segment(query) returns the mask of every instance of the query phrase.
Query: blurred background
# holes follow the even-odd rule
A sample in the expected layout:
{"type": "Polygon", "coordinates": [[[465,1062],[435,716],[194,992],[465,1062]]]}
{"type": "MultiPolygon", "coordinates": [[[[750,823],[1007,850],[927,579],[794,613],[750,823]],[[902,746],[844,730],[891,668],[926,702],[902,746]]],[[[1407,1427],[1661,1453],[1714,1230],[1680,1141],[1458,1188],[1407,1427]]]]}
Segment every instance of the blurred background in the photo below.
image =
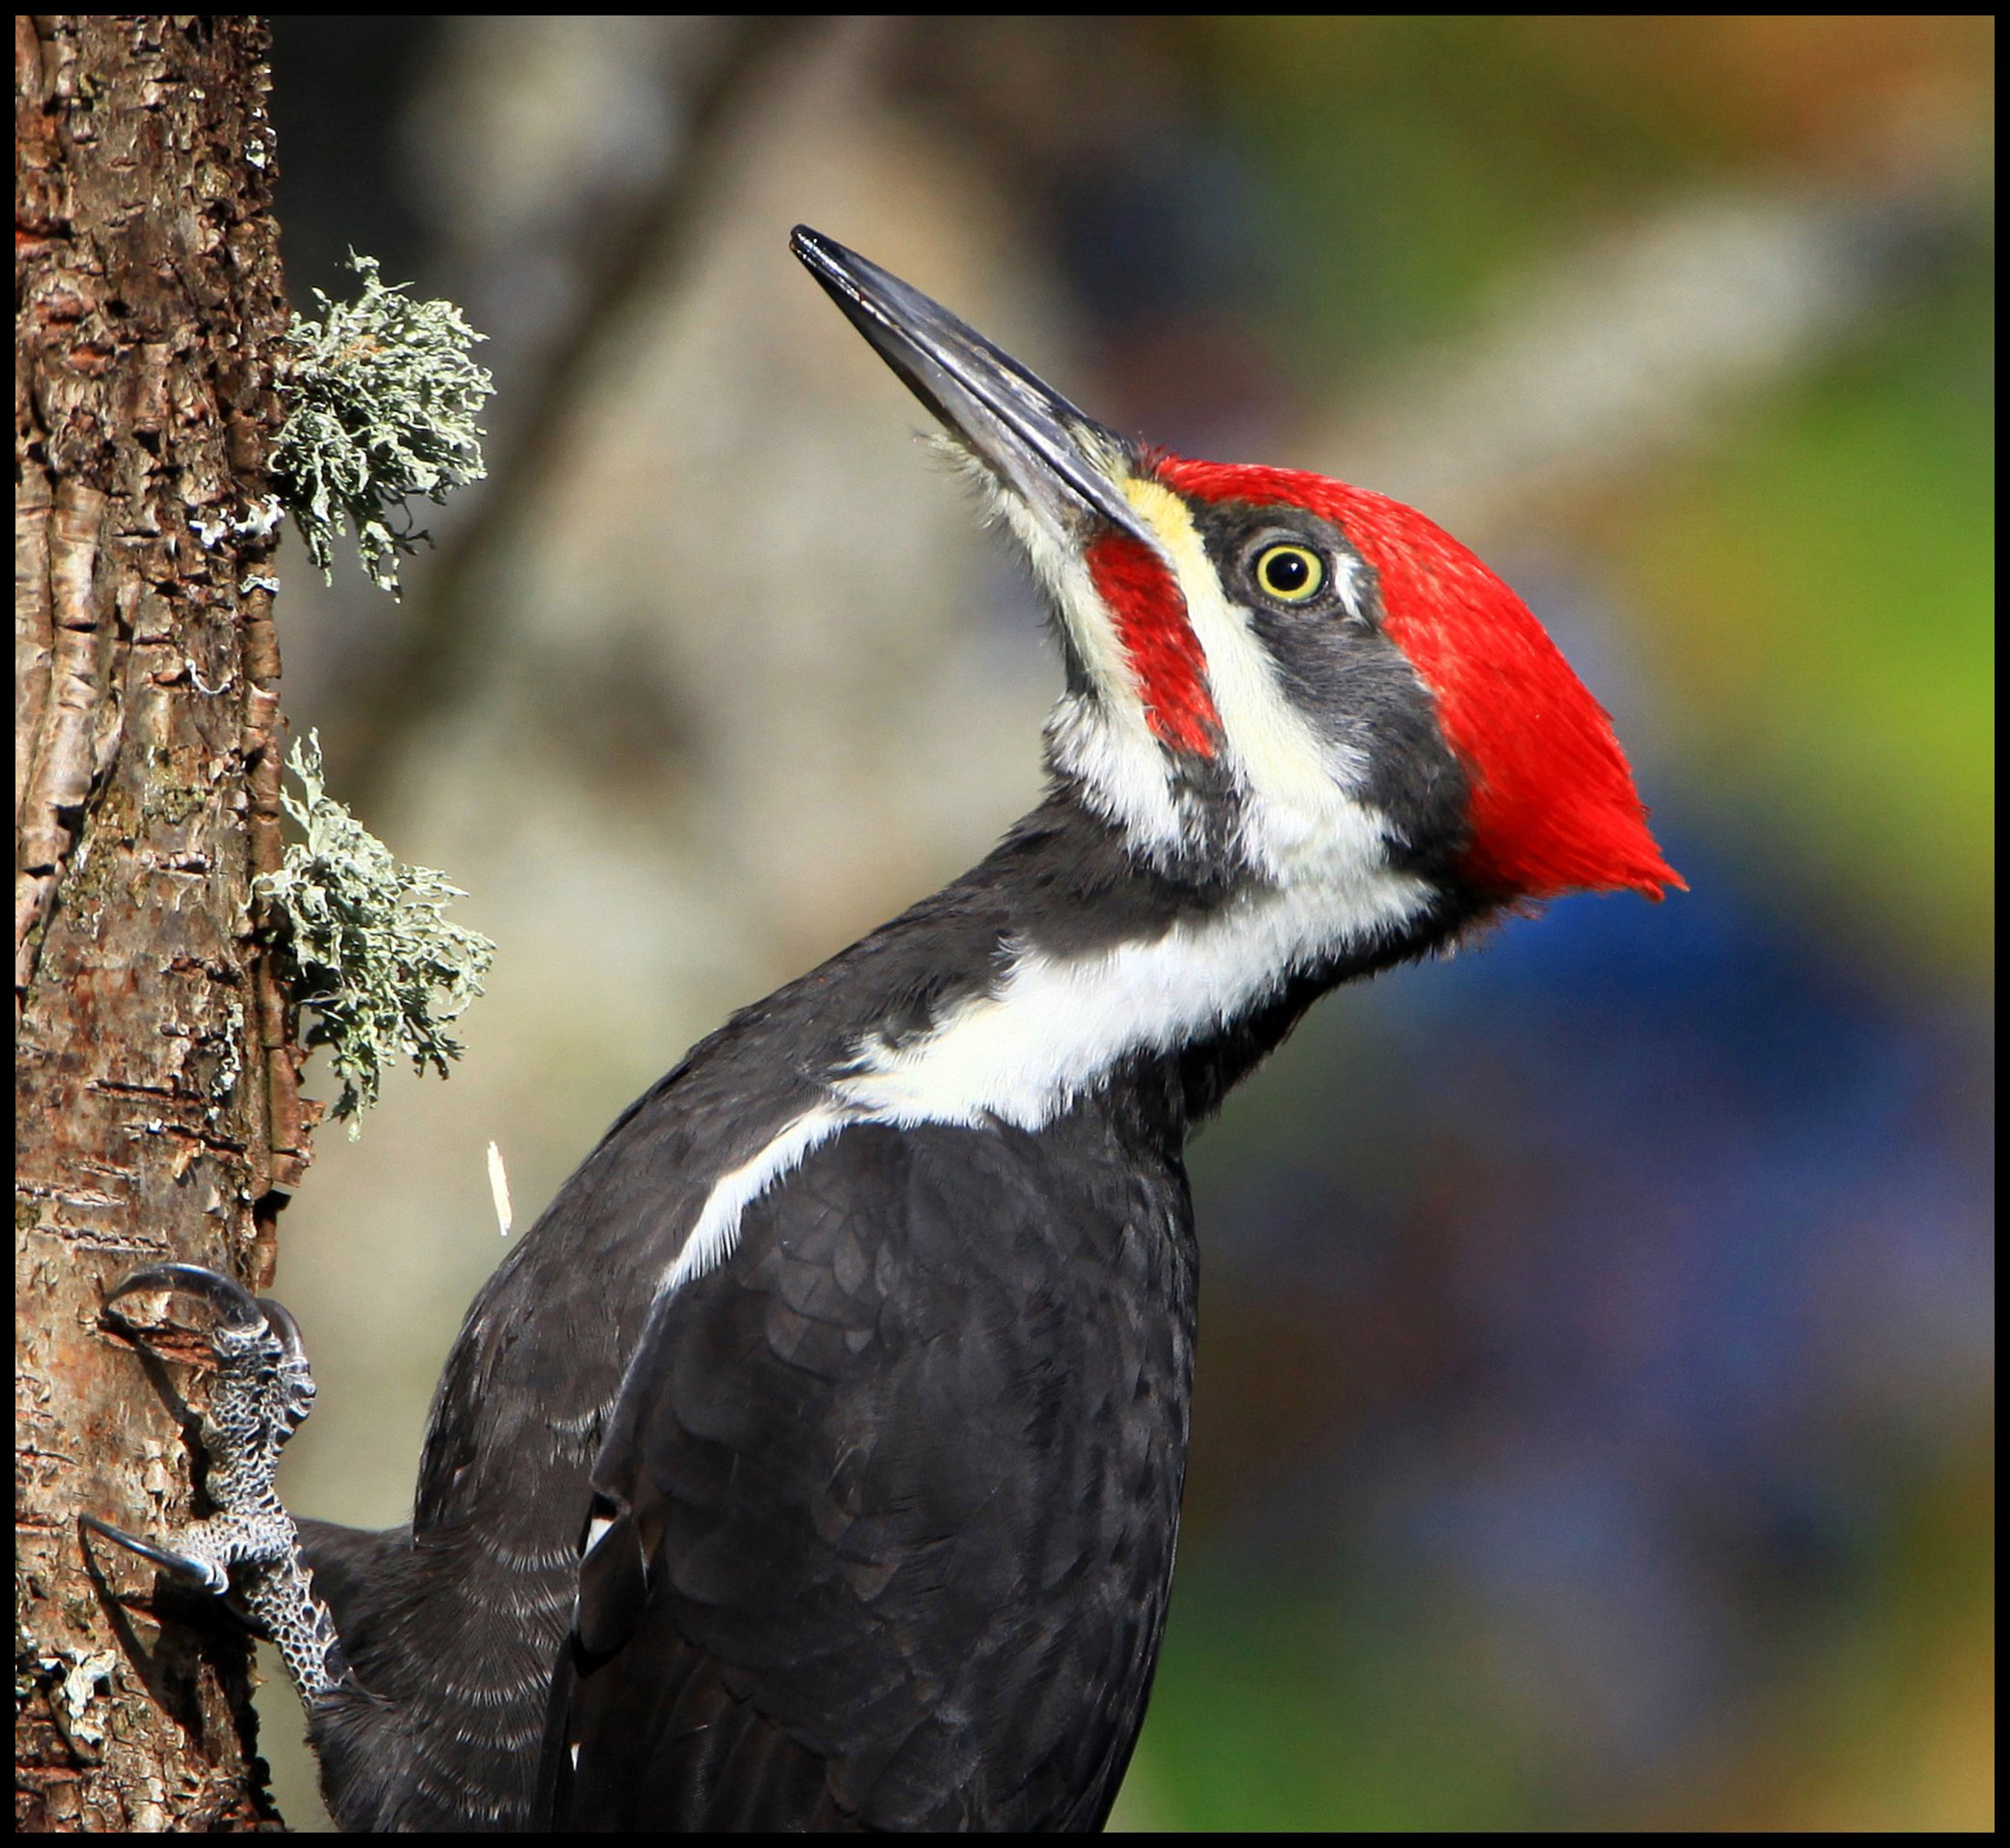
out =
{"type": "MultiPolygon", "coordinates": [[[[502,1254],[484,1164],[500,1143],[522,1231],[614,1115],[705,1030],[971,862],[1037,794],[1039,725],[1059,681],[1026,581],[912,436],[922,414],[787,253],[795,222],[822,228],[947,302],[1097,415],[1190,454],[1317,468],[1412,500],[1476,546],[1528,599],[1615,718],[1687,896],[1567,900],[1458,961],[1406,970],[1328,1000],[1194,1148],[1204,1278],[1195,1442],[1174,1606],[1153,1706],[1115,1822],[1146,1828],[1976,1828],[1993,1825],[1993,26],[1974,18],[808,20],[279,16],[272,98],[289,290],[350,294],[350,247],[465,310],[496,377],[486,482],[440,510],[394,604],[346,560],[328,588],[289,540],[279,607],[292,726],[321,731],[334,789],[403,858],[447,869],[500,954],[452,1082],[397,1079],[354,1144],[332,1128],[283,1226],[278,1290],[304,1323],[322,1395],[282,1479],[295,1510],[373,1526],[407,1519],[429,1393],[467,1302],[502,1254]]],[[[282,1683],[261,1697],[287,1814],[311,1820],[297,1706],[282,1683]]]]}

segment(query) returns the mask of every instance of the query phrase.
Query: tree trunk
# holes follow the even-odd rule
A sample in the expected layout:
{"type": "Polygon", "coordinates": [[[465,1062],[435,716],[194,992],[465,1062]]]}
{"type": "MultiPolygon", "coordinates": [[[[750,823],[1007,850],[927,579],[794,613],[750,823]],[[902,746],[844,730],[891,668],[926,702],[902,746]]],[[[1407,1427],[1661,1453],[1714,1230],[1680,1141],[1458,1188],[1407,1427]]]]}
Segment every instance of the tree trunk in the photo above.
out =
{"type": "Polygon", "coordinates": [[[186,1258],[263,1285],[273,1267],[273,1217],[306,1157],[288,1008],[257,940],[252,880],[279,861],[278,668],[265,563],[275,537],[247,514],[265,503],[277,337],[284,331],[262,26],[238,17],[17,16],[16,992],[17,1051],[17,1827],[108,1830],[252,1827],[273,1819],[255,1757],[247,1642],[206,1600],[179,1597],[136,1558],[80,1535],[80,1512],[159,1535],[190,1518],[190,1459],[174,1391],[190,1376],[148,1363],[101,1318],[102,1288],[137,1263],[186,1258]]]}

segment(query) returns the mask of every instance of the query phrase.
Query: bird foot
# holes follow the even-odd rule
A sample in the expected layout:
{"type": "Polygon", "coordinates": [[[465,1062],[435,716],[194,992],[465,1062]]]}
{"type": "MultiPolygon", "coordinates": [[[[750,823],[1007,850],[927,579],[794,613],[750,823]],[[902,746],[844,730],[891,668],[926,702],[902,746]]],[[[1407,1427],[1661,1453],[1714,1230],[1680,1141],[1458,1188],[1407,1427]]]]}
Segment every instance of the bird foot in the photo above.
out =
{"type": "Polygon", "coordinates": [[[244,1568],[243,1601],[280,1649],[289,1672],[307,1701],[331,1690],[343,1675],[339,1642],[327,1607],[314,1595],[293,1522],[278,1499],[275,1483],[279,1451],[311,1410],[315,1390],[300,1333],[292,1314],[276,1302],[254,1297],[234,1280],[197,1266],[176,1263],[144,1267],[130,1274],[108,1294],[107,1306],[142,1292],[176,1292],[201,1298],[217,1312],[208,1342],[218,1366],[199,1425],[208,1462],[206,1483],[216,1514],[193,1523],[165,1544],[139,1537],[89,1514],[80,1517],[83,1527],[147,1559],[184,1584],[219,1596],[232,1590],[232,1568],[244,1568]]]}

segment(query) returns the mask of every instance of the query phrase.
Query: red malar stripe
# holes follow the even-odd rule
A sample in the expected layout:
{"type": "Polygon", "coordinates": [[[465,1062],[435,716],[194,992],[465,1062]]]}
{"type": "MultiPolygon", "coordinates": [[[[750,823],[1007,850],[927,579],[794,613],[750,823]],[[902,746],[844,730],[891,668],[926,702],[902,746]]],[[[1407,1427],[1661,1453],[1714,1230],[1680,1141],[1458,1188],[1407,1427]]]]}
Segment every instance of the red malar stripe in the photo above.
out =
{"type": "Polygon", "coordinates": [[[1150,729],[1162,743],[1204,758],[1215,754],[1220,723],[1206,683],[1204,656],[1191,627],[1182,593],[1160,559],[1142,542],[1124,533],[1107,533],[1089,546],[1087,560],[1093,587],[1115,619],[1119,638],[1134,673],[1150,729]]]}

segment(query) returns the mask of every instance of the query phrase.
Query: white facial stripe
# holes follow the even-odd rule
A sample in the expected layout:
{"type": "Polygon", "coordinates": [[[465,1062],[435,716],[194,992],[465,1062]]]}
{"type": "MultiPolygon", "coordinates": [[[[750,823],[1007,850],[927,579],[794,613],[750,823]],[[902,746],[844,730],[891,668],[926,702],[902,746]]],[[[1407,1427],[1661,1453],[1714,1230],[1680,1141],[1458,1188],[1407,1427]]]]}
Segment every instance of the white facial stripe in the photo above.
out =
{"type": "Polygon", "coordinates": [[[1351,617],[1358,618],[1362,615],[1360,578],[1362,568],[1359,561],[1350,554],[1343,552],[1332,559],[1330,564],[1335,574],[1333,590],[1351,617]]]}
{"type": "Polygon", "coordinates": [[[1071,641],[1097,693],[1112,704],[1138,705],[1130,666],[1110,615],[1093,589],[1085,559],[1078,548],[1059,542],[1025,503],[1009,494],[1001,499],[1005,517],[1025,549],[1037,578],[1055,602],[1067,625],[1071,641]]]}
{"type": "Polygon", "coordinates": [[[1144,720],[1142,702],[1127,695],[1115,712],[1109,702],[1083,694],[1064,695],[1048,720],[1046,734],[1053,762],[1078,783],[1089,807],[1121,832],[1134,849],[1153,860],[1174,855],[1192,839],[1196,829],[1184,812],[1173,784],[1170,764],[1144,720]]]}
{"type": "MultiPolygon", "coordinates": [[[[1387,848],[1385,823],[1353,796],[1365,772],[1357,752],[1320,737],[1288,697],[1271,656],[1225,594],[1185,503],[1148,477],[1124,482],[1124,496],[1152,533],[1178,585],[1206,663],[1209,687],[1224,734],[1224,756],[1244,794],[1241,845],[1249,864],[1282,885],[1305,875],[1346,877],[1348,869],[1380,862],[1387,848]]],[[[1096,592],[1079,550],[1058,540],[1014,495],[996,492],[994,505],[1024,545],[1037,575],[1053,599],[1092,683],[1092,695],[1064,696],[1048,723],[1052,758],[1142,856],[1160,862],[1199,840],[1202,823],[1179,795],[1171,758],[1151,730],[1142,697],[1112,614],[1096,592]]],[[[1359,596],[1353,560],[1333,560],[1341,599],[1352,609],[1359,596]]]]}
{"type": "Polygon", "coordinates": [[[1220,578],[1184,501],[1155,480],[1133,479],[1125,485],[1126,498],[1153,529],[1176,574],[1206,663],[1209,687],[1222,723],[1225,755],[1245,794],[1243,847],[1253,864],[1284,885],[1305,874],[1341,878],[1383,862],[1386,857],[1386,826],[1379,814],[1354,799],[1366,769],[1358,753],[1321,737],[1288,695],[1268,650],[1223,592],[1220,578]]]}
{"type": "Polygon", "coordinates": [[[1048,723],[1047,737],[1055,763],[1081,786],[1092,806],[1149,858],[1174,851],[1187,843],[1191,832],[1175,795],[1172,765],[1150,729],[1143,699],[1112,614],[1096,590],[1080,549],[1060,542],[1015,496],[1000,495],[999,509],[1025,549],[1037,577],[1055,603],[1091,684],[1090,695],[1064,695],[1048,723]]]}

